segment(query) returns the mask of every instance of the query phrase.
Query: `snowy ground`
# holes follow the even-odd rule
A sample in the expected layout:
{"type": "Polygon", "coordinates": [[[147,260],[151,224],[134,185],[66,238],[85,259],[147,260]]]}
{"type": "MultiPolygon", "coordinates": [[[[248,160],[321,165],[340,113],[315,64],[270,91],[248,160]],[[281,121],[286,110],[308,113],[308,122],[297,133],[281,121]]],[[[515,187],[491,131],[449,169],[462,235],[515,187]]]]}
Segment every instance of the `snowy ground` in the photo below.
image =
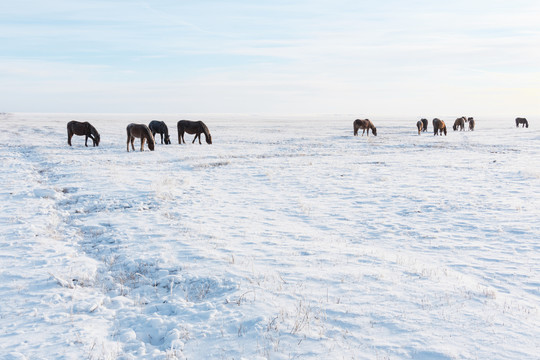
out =
{"type": "Polygon", "coordinates": [[[512,119],[477,119],[476,132],[452,132],[453,117],[444,118],[451,129],[447,137],[434,137],[431,132],[416,135],[416,120],[388,120],[372,118],[380,136],[352,137],[352,117],[343,116],[265,119],[255,116],[207,116],[203,119],[212,131],[214,145],[177,144],[176,116],[12,114],[0,117],[0,359],[266,359],[316,358],[357,359],[538,359],[540,348],[540,126],[531,118],[529,129],[516,129],[512,119]],[[130,122],[147,123],[154,118],[167,121],[174,145],[157,145],[155,152],[126,152],[125,127],[130,122]],[[84,147],[84,137],[73,137],[73,147],[67,146],[66,123],[73,119],[91,121],[100,132],[102,141],[98,148],[84,147]]]}

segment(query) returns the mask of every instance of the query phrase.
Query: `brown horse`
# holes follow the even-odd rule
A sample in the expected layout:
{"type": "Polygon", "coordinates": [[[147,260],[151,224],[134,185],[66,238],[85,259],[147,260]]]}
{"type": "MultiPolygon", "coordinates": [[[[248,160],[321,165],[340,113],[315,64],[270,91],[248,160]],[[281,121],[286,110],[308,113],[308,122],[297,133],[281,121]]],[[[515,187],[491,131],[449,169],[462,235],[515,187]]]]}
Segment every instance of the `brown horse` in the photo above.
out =
{"type": "Polygon", "coordinates": [[[177,124],[178,136],[178,140],[179,144],[185,143],[184,137],[184,133],[192,134],[196,134],[192,142],[193,144],[198,137],[199,140],[199,144],[201,144],[200,134],[204,133],[207,144],[212,144],[212,138],[208,128],[202,121],[198,121],[180,120],[177,124]]]}
{"type": "Polygon", "coordinates": [[[149,128],[144,124],[137,124],[131,123],[126,127],[127,133],[127,150],[129,153],[129,145],[131,142],[131,146],[134,152],[135,151],[134,146],[134,142],[135,138],[141,138],[141,146],[140,151],[144,151],[144,144],[146,140],[148,144],[148,148],[152,151],[154,151],[155,141],[149,128]]]}
{"type": "Polygon", "coordinates": [[[519,117],[515,119],[516,125],[516,127],[519,127],[520,124],[522,124],[522,127],[526,127],[527,128],[529,127],[527,119],[519,117]]]}
{"type": "Polygon", "coordinates": [[[442,136],[443,131],[446,137],[447,134],[447,131],[445,123],[441,120],[437,118],[434,118],[433,120],[434,136],[439,134],[440,135],[442,136]]]}
{"type": "Polygon", "coordinates": [[[475,123],[475,121],[473,117],[469,117],[468,119],[469,127],[469,131],[474,131],[475,123]]]}
{"type": "Polygon", "coordinates": [[[366,131],[367,129],[367,136],[369,136],[369,130],[371,129],[374,136],[377,136],[377,132],[376,128],[370,120],[368,119],[360,120],[362,119],[357,119],[353,121],[354,136],[358,136],[358,131],[359,129],[363,129],[362,137],[366,131]]]}
{"type": "Polygon", "coordinates": [[[423,130],[423,123],[422,121],[418,121],[416,125],[418,130],[418,135],[420,135],[423,130]]]}
{"type": "Polygon", "coordinates": [[[466,117],[459,117],[461,118],[457,118],[454,123],[453,128],[454,131],[458,130],[458,127],[460,131],[463,131],[465,128],[466,117]]]}
{"type": "Polygon", "coordinates": [[[424,132],[427,131],[428,127],[428,120],[424,118],[423,118],[419,121],[421,121],[423,126],[423,130],[424,132]]]}
{"type": "Polygon", "coordinates": [[[74,135],[85,136],[85,146],[88,146],[87,143],[88,138],[91,138],[93,142],[93,146],[99,146],[100,139],[100,135],[98,132],[90,123],[86,122],[71,121],[67,123],[68,143],[71,147],[72,145],[71,140],[74,135]]]}

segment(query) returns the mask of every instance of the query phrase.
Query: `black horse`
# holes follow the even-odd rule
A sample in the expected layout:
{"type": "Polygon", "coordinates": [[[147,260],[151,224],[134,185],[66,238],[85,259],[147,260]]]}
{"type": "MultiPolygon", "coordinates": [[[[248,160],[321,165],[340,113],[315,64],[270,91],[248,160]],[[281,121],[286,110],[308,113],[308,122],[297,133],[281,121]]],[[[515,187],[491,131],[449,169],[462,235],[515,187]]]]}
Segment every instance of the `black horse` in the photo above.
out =
{"type": "Polygon", "coordinates": [[[196,134],[192,142],[193,144],[198,137],[199,140],[199,144],[201,144],[200,134],[204,133],[207,144],[212,144],[212,138],[208,128],[202,121],[198,121],[180,120],[177,124],[178,136],[178,140],[179,144],[185,143],[184,136],[185,132],[189,134],[196,134]]]}
{"type": "Polygon", "coordinates": [[[94,147],[99,145],[100,139],[100,135],[96,129],[90,123],[86,122],[71,121],[67,123],[68,143],[71,147],[72,145],[71,140],[74,135],[85,136],[85,146],[88,146],[87,143],[88,138],[92,139],[94,147]]]}
{"type": "Polygon", "coordinates": [[[423,132],[426,132],[428,127],[428,120],[424,118],[423,118],[419,121],[421,121],[423,126],[422,129],[423,132]]]}
{"type": "Polygon", "coordinates": [[[164,121],[152,120],[149,124],[149,128],[154,138],[156,133],[159,133],[161,137],[161,144],[163,144],[165,139],[165,144],[171,144],[170,137],[169,138],[168,128],[164,121]]]}
{"type": "Polygon", "coordinates": [[[522,124],[522,127],[526,127],[527,128],[529,127],[527,119],[519,117],[515,119],[516,125],[516,127],[519,127],[520,124],[522,124]]]}

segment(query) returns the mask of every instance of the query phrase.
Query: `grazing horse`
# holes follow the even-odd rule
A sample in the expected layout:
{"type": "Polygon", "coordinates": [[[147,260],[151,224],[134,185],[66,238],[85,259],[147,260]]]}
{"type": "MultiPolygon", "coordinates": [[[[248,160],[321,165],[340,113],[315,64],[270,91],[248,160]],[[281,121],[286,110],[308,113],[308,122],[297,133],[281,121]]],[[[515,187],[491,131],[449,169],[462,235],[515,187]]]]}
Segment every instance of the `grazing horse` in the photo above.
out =
{"type": "Polygon", "coordinates": [[[427,131],[428,127],[428,120],[424,118],[423,118],[419,121],[421,121],[423,126],[423,130],[424,132],[427,131]]]}
{"type": "Polygon", "coordinates": [[[149,124],[149,126],[148,126],[151,131],[154,138],[156,133],[159,133],[161,137],[161,144],[163,144],[165,138],[165,144],[171,144],[167,125],[162,121],[152,120],[149,124]]]}
{"type": "Polygon", "coordinates": [[[86,122],[71,121],[67,123],[68,143],[71,147],[72,145],[71,140],[74,135],[85,136],[85,146],[88,146],[87,143],[88,138],[91,138],[93,142],[93,146],[99,146],[100,139],[100,135],[98,132],[90,123],[86,122]]]}
{"type": "Polygon", "coordinates": [[[469,117],[468,119],[469,127],[469,131],[474,131],[475,123],[475,121],[473,117],[469,117]]]}
{"type": "Polygon", "coordinates": [[[434,136],[439,134],[440,135],[442,136],[443,131],[446,137],[447,134],[447,131],[445,123],[441,120],[437,118],[434,118],[433,120],[434,136]]]}
{"type": "Polygon", "coordinates": [[[131,123],[126,127],[127,133],[127,150],[129,153],[129,145],[131,142],[131,146],[134,152],[135,151],[134,146],[134,142],[135,138],[141,138],[141,146],[140,151],[144,151],[144,144],[146,140],[148,144],[148,148],[152,151],[154,151],[155,141],[153,136],[149,128],[144,124],[137,124],[131,123]]]}
{"type": "Polygon", "coordinates": [[[463,131],[465,127],[465,125],[466,117],[459,117],[461,118],[457,118],[454,123],[453,128],[454,131],[458,130],[458,127],[460,131],[463,131]]]}
{"type": "Polygon", "coordinates": [[[199,144],[201,144],[200,134],[204,133],[207,144],[212,144],[212,140],[211,135],[208,128],[202,121],[198,121],[180,120],[177,124],[178,136],[178,140],[179,144],[185,143],[184,136],[184,132],[191,134],[196,134],[192,142],[193,144],[198,137],[199,140],[199,144]]]}
{"type": "Polygon", "coordinates": [[[516,127],[519,127],[520,124],[522,124],[522,127],[526,127],[527,128],[529,127],[527,119],[519,117],[515,119],[516,125],[516,127]]]}
{"type": "Polygon", "coordinates": [[[422,121],[418,121],[416,125],[418,130],[418,135],[420,135],[423,130],[423,123],[422,121]]]}
{"type": "Polygon", "coordinates": [[[355,119],[353,123],[354,132],[354,136],[358,136],[358,131],[359,129],[363,129],[362,137],[363,136],[367,129],[367,136],[369,136],[369,130],[371,129],[374,136],[377,136],[377,132],[376,128],[373,124],[369,119],[359,120],[361,119],[355,119]]]}

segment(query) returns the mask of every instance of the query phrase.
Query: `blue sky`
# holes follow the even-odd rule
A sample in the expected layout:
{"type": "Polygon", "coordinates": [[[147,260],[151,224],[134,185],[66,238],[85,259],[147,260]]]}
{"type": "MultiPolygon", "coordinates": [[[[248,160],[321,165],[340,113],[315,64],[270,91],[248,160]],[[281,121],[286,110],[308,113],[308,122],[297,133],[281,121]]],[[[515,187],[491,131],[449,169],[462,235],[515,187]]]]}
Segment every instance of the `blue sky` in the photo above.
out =
{"type": "Polygon", "coordinates": [[[475,115],[525,116],[540,114],[540,2],[535,0],[499,1],[394,1],[330,0],[298,1],[189,1],[173,0],[135,1],[19,0],[0,3],[0,112],[99,112],[186,113],[264,113],[295,114],[316,113],[412,116],[475,115]]]}

